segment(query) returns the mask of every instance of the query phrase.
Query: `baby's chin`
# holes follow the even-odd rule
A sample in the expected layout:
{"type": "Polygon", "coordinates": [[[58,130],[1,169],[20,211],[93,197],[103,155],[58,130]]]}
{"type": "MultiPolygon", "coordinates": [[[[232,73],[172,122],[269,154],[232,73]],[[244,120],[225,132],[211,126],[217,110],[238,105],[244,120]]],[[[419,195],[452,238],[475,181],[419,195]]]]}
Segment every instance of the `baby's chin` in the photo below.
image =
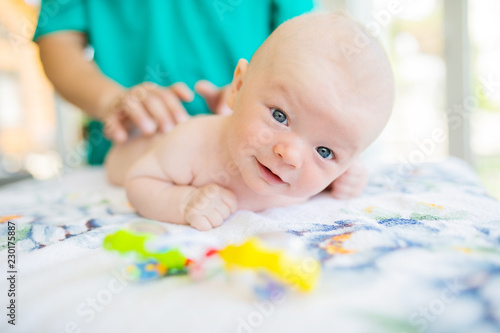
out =
{"type": "Polygon", "coordinates": [[[296,200],[302,199],[306,200],[317,194],[321,192],[322,190],[315,191],[298,189],[293,186],[293,184],[273,185],[268,184],[264,182],[260,183],[250,182],[246,184],[253,192],[261,196],[266,196],[271,197],[275,196],[286,197],[296,200]]]}
{"type": "Polygon", "coordinates": [[[261,182],[257,183],[251,181],[246,183],[249,189],[255,193],[262,196],[267,196],[286,195],[286,188],[288,184],[279,185],[279,186],[267,184],[268,183],[261,182]]]}

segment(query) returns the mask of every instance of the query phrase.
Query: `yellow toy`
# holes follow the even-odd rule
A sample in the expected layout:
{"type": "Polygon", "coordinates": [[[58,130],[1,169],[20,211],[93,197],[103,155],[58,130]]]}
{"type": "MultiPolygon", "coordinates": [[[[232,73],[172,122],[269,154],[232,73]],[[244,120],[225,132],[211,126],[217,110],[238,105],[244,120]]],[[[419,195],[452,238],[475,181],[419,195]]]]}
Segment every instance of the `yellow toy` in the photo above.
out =
{"type": "Polygon", "coordinates": [[[317,260],[309,257],[296,258],[289,255],[284,251],[270,249],[265,247],[258,238],[252,237],[244,243],[240,245],[230,245],[223,249],[218,251],[218,253],[224,261],[228,269],[238,268],[259,269],[267,271],[281,282],[296,287],[302,291],[311,291],[315,286],[320,273],[320,265],[317,260]]]}

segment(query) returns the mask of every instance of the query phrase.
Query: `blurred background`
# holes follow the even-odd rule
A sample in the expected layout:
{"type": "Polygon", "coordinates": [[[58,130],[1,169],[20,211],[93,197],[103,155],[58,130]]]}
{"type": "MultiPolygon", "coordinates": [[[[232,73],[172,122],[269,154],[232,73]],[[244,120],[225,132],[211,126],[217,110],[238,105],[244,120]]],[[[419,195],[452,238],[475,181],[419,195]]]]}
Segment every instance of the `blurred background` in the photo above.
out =
{"type": "MultiPolygon", "coordinates": [[[[380,138],[368,153],[378,163],[402,163],[408,171],[419,163],[442,160],[448,156],[456,156],[468,162],[475,170],[493,197],[500,198],[500,0],[323,0],[319,3],[327,10],[342,10],[366,25],[367,29],[382,41],[392,62],[397,82],[397,98],[391,121],[380,138]]],[[[84,164],[86,159],[83,126],[87,120],[79,110],[58,97],[44,74],[38,56],[37,46],[31,41],[39,14],[40,0],[0,0],[0,185],[27,177],[46,179],[60,175],[84,164]]]]}

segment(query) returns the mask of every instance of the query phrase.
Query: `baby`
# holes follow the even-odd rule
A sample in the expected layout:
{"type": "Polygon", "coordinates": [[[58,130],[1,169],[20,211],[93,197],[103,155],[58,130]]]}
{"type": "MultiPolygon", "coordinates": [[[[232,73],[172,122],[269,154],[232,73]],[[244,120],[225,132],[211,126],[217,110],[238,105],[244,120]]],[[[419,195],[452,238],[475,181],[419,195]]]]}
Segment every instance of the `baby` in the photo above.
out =
{"type": "MultiPolygon", "coordinates": [[[[226,104],[234,111],[231,115],[214,115],[194,117],[173,129],[170,133],[153,137],[142,137],[114,147],[108,155],[106,166],[109,179],[112,183],[125,186],[128,198],[139,214],[147,218],[181,224],[188,224],[199,230],[207,230],[221,225],[227,217],[238,209],[257,211],[272,207],[302,203],[326,188],[339,177],[346,177],[361,152],[371,144],[380,133],[387,122],[392,108],[394,85],[390,65],[381,45],[354,21],[342,15],[321,13],[314,13],[300,16],[286,22],[276,29],[256,52],[249,63],[243,59],[238,62],[226,104]]],[[[348,183],[364,182],[352,171],[348,183]]]]}

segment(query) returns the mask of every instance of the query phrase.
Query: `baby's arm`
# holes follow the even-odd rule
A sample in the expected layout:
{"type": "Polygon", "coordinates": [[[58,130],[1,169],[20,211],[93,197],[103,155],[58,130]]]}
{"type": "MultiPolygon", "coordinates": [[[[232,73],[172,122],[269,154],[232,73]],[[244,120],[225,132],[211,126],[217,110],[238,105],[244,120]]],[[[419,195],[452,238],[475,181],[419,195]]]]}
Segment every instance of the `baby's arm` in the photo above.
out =
{"type": "Polygon", "coordinates": [[[175,140],[165,140],[135,163],[127,175],[125,185],[128,198],[139,214],[147,218],[179,224],[188,224],[199,230],[207,230],[221,225],[226,218],[237,209],[236,198],[232,192],[215,184],[210,184],[200,187],[191,186],[194,179],[195,150],[175,140]]]}

